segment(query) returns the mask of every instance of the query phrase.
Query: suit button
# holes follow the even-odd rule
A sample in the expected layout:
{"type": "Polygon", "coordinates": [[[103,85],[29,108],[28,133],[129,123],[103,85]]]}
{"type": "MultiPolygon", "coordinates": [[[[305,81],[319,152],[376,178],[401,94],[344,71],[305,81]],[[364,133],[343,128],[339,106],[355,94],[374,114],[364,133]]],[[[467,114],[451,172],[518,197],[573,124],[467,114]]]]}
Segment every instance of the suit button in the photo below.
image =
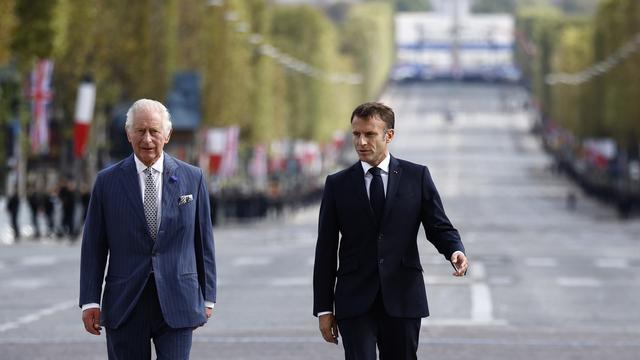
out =
{"type": "Polygon", "coordinates": [[[385,236],[381,233],[382,234],[379,234],[378,240],[382,240],[384,237],[385,236]]]}
{"type": "Polygon", "coordinates": [[[380,259],[379,262],[380,266],[381,265],[384,263],[384,259],[380,259]]]}

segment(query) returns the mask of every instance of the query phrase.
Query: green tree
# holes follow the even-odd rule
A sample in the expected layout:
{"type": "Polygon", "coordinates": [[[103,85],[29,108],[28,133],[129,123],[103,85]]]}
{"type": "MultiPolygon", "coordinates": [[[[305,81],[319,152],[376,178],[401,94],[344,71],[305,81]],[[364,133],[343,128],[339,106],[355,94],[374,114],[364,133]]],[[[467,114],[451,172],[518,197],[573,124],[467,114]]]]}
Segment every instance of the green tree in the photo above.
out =
{"type": "MultiPolygon", "coordinates": [[[[318,69],[326,71],[329,67],[329,58],[331,50],[330,35],[332,25],[320,10],[307,6],[297,6],[293,7],[280,7],[275,9],[271,32],[274,40],[274,45],[286,53],[318,69]]],[[[318,100],[329,95],[326,91],[326,84],[321,80],[300,73],[289,69],[286,73],[287,84],[286,91],[286,98],[290,111],[287,121],[287,130],[292,138],[315,139],[317,128],[322,118],[322,109],[318,100]]]]}
{"type": "Polygon", "coordinates": [[[47,58],[51,56],[53,51],[53,42],[54,34],[52,26],[53,22],[53,14],[57,1],[55,0],[16,0],[15,5],[15,13],[17,20],[17,25],[15,29],[12,41],[12,52],[17,61],[19,66],[22,71],[27,71],[32,65],[33,58],[47,58]]]}
{"type": "Polygon", "coordinates": [[[568,14],[592,14],[595,10],[599,0],[557,0],[556,3],[558,7],[568,14]]]}
{"type": "Polygon", "coordinates": [[[378,98],[382,89],[386,82],[395,56],[393,33],[393,12],[390,6],[384,3],[366,3],[352,7],[350,11],[344,26],[342,38],[342,51],[353,59],[355,69],[363,75],[360,99],[374,100],[378,98]]]}
{"type": "MultiPolygon", "coordinates": [[[[592,106],[594,98],[590,84],[584,84],[577,86],[558,84],[552,88],[552,94],[554,106],[552,116],[558,123],[581,138],[597,135],[599,130],[597,123],[598,119],[592,111],[592,106]]],[[[558,49],[553,54],[552,64],[553,72],[577,73],[592,65],[594,56],[592,46],[593,31],[588,22],[581,25],[569,26],[562,31],[559,37],[558,49]]]]}
{"type": "MultiPolygon", "coordinates": [[[[614,68],[596,80],[598,95],[602,102],[600,115],[602,119],[604,128],[625,148],[635,148],[640,139],[640,127],[638,123],[640,116],[640,107],[637,100],[640,96],[640,75],[637,70],[640,65],[640,57],[637,52],[633,57],[624,59],[614,68]]],[[[609,58],[613,53],[640,33],[640,4],[633,0],[603,0],[599,6],[595,19],[595,61],[603,61],[609,58]]]]}
{"type": "Polygon", "coordinates": [[[236,124],[240,125],[243,138],[247,135],[250,118],[247,104],[250,104],[252,75],[250,64],[251,54],[251,48],[247,40],[250,13],[247,11],[246,2],[238,0],[224,2],[224,6],[210,7],[203,26],[204,34],[202,46],[206,48],[205,60],[203,69],[204,87],[203,85],[204,118],[208,125],[221,126],[236,124]]]}
{"type": "Polygon", "coordinates": [[[54,33],[54,47],[52,55],[56,63],[54,71],[53,82],[55,93],[54,103],[56,109],[61,110],[62,118],[58,119],[62,122],[63,137],[67,140],[71,139],[71,135],[77,88],[83,77],[91,72],[91,61],[95,45],[94,41],[96,34],[98,18],[97,1],[93,0],[59,0],[54,11],[53,25],[54,33]]]}
{"type": "Polygon", "coordinates": [[[15,0],[4,0],[0,2],[0,66],[7,64],[10,59],[11,52],[9,52],[16,23],[16,18],[14,14],[15,0]]]}
{"type": "Polygon", "coordinates": [[[430,0],[395,0],[395,10],[401,12],[413,12],[426,11],[430,10],[430,0]]]}
{"type": "Polygon", "coordinates": [[[262,43],[269,42],[272,17],[272,9],[266,0],[253,0],[248,3],[249,12],[252,14],[250,28],[251,34],[259,35],[259,38],[252,38],[255,44],[251,50],[250,64],[253,74],[250,103],[250,124],[247,129],[248,133],[247,137],[250,145],[266,144],[286,134],[285,118],[277,116],[276,110],[277,98],[283,94],[276,91],[275,79],[278,66],[273,59],[261,54],[258,46],[262,43]]]}
{"type": "Polygon", "coordinates": [[[516,54],[516,58],[526,80],[531,89],[535,99],[539,104],[545,117],[551,113],[552,103],[550,89],[545,80],[546,75],[551,73],[551,59],[556,43],[556,38],[563,25],[563,18],[561,13],[553,7],[535,7],[520,9],[516,18],[516,35],[518,39],[516,54]]]}

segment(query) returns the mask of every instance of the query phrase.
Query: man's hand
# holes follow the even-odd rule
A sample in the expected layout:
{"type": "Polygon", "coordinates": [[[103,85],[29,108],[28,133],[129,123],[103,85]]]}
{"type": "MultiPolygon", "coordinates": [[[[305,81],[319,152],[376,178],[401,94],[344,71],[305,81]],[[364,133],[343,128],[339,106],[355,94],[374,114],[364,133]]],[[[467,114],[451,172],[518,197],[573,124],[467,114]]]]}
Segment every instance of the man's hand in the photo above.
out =
{"type": "Polygon", "coordinates": [[[83,311],[82,314],[82,320],[84,324],[86,331],[92,334],[96,335],[100,335],[100,308],[91,308],[83,311]]]}
{"type": "Polygon", "coordinates": [[[465,276],[468,268],[468,261],[465,255],[465,254],[460,251],[456,251],[451,257],[451,262],[455,269],[454,276],[465,276]]]}
{"type": "Polygon", "coordinates": [[[207,319],[211,318],[213,314],[213,308],[205,307],[205,312],[207,319]]]}
{"type": "Polygon", "coordinates": [[[339,334],[338,329],[337,322],[333,314],[326,314],[319,316],[319,328],[323,337],[325,341],[333,343],[338,345],[338,340],[339,334]]]}

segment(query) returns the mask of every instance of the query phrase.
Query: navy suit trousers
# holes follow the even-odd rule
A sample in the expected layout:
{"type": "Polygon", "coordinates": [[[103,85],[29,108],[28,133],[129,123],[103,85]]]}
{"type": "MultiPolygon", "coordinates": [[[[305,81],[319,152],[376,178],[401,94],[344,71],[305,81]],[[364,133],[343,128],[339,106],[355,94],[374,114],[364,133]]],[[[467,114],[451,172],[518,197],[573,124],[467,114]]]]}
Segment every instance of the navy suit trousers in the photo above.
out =
{"type": "Polygon", "coordinates": [[[108,355],[109,360],[142,360],[151,358],[151,340],[153,339],[158,360],[188,360],[191,348],[193,328],[185,328],[175,329],[168,326],[163,317],[159,302],[154,276],[151,275],[134,309],[124,323],[116,329],[106,328],[108,355]]]}

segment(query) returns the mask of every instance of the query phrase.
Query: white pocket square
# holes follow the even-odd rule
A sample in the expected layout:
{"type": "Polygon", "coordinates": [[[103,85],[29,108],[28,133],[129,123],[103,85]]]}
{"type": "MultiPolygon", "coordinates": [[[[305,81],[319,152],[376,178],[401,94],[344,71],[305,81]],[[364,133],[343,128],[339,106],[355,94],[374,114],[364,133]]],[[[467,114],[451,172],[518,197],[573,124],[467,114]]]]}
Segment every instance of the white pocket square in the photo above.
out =
{"type": "Polygon", "coordinates": [[[191,194],[187,194],[189,195],[181,195],[179,198],[179,204],[177,205],[182,205],[190,202],[193,201],[193,195],[191,194]]]}

